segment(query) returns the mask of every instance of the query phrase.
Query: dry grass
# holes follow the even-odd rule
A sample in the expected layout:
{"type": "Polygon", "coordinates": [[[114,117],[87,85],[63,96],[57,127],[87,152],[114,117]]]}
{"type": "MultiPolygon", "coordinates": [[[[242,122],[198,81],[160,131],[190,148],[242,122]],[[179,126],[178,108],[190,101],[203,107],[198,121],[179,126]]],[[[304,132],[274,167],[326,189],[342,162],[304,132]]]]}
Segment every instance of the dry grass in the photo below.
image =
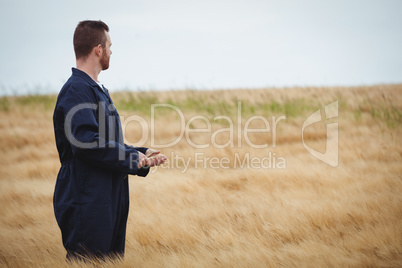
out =
{"type": "MultiPolygon", "coordinates": [[[[170,157],[169,164],[145,178],[130,177],[131,205],[127,231],[126,254],[124,261],[111,261],[103,265],[110,267],[238,267],[313,266],[402,267],[402,128],[402,85],[381,85],[370,87],[340,88],[300,88],[255,90],[124,93],[114,93],[115,103],[124,119],[133,114],[139,114],[150,123],[150,103],[170,103],[180,108],[187,122],[193,115],[203,115],[210,120],[219,115],[229,115],[237,131],[237,102],[242,101],[242,127],[252,115],[262,115],[272,124],[271,116],[287,115],[278,125],[275,149],[272,133],[249,133],[250,140],[256,144],[268,143],[269,147],[264,149],[252,149],[242,137],[240,148],[236,130],[233,139],[234,147],[195,149],[183,138],[179,143],[161,150],[170,157]],[[339,116],[335,121],[339,123],[339,166],[334,168],[312,157],[303,147],[301,141],[301,128],[304,121],[312,112],[335,100],[339,100],[339,116]],[[286,160],[286,168],[242,168],[234,165],[236,156],[265,157],[269,151],[286,160]],[[194,159],[196,153],[206,157],[228,158],[230,163],[221,168],[204,167],[194,159]],[[175,157],[190,159],[188,169],[176,162],[175,157]]],[[[36,97],[1,98],[0,103],[0,216],[0,267],[52,267],[67,266],[60,233],[53,214],[52,196],[59,165],[52,129],[52,109],[55,97],[36,97]]],[[[177,113],[160,109],[156,114],[157,143],[172,141],[180,132],[177,113]]],[[[308,145],[320,151],[325,151],[326,125],[317,123],[305,132],[308,145]]],[[[141,139],[137,123],[131,122],[126,127],[126,139],[133,144],[141,139]]],[[[192,142],[210,144],[212,133],[193,134],[189,136],[192,142]]],[[[228,131],[215,136],[217,144],[224,144],[230,138],[228,131]]],[[[212,121],[212,132],[229,126],[226,121],[212,121]]],[[[204,128],[205,124],[199,120],[192,123],[191,128],[204,128]]],[[[261,127],[261,121],[255,121],[253,127],[261,127]]],[[[150,145],[150,138],[145,145],[150,145]]]]}

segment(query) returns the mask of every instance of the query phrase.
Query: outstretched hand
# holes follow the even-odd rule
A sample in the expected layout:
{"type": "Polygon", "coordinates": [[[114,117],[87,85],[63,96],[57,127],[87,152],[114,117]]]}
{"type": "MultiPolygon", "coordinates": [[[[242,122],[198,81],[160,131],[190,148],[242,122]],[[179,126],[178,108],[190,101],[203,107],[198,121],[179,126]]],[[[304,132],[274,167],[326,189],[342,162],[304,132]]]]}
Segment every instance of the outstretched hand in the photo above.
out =
{"type": "Polygon", "coordinates": [[[158,166],[166,162],[167,158],[166,156],[162,154],[158,154],[158,155],[151,158],[148,158],[149,161],[148,164],[149,167],[158,166]]]}
{"type": "Polygon", "coordinates": [[[148,161],[148,160],[147,156],[142,153],[138,151],[138,168],[141,168],[147,165],[148,161]]]}
{"type": "Polygon", "coordinates": [[[144,167],[149,167],[158,166],[162,164],[167,160],[167,156],[160,154],[160,151],[152,149],[147,149],[145,155],[139,152],[139,164],[138,166],[139,168],[144,167]]]}
{"type": "Polygon", "coordinates": [[[145,154],[148,158],[158,155],[160,152],[159,150],[155,150],[150,148],[148,149],[147,150],[145,154]]]}

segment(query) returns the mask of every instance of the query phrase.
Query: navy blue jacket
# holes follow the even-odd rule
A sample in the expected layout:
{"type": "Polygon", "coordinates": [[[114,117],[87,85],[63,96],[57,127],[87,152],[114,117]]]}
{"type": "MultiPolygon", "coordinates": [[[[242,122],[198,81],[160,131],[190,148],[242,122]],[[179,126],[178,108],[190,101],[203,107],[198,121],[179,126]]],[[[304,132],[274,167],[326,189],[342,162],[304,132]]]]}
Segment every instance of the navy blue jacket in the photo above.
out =
{"type": "Polygon", "coordinates": [[[75,255],[93,255],[124,254],[126,226],[129,208],[128,174],[146,176],[149,170],[145,168],[138,169],[138,151],[144,153],[148,148],[128,146],[124,144],[119,116],[106,89],[103,89],[85,73],[73,67],[72,75],[60,91],[57,101],[53,117],[56,144],[61,164],[56,183],[53,200],[55,216],[62,233],[63,244],[69,254],[75,255]]]}

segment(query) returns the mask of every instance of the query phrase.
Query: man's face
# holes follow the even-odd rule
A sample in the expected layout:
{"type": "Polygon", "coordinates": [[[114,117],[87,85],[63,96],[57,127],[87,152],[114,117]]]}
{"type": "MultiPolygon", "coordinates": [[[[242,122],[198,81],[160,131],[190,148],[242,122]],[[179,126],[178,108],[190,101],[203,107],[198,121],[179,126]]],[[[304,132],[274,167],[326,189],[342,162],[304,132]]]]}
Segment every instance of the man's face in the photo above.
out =
{"type": "Polygon", "coordinates": [[[103,48],[103,51],[102,56],[100,60],[100,65],[101,63],[102,70],[107,70],[109,67],[110,55],[111,57],[112,52],[110,48],[112,44],[111,41],[109,34],[105,31],[105,32],[107,39],[106,43],[105,44],[105,48],[103,48]]]}

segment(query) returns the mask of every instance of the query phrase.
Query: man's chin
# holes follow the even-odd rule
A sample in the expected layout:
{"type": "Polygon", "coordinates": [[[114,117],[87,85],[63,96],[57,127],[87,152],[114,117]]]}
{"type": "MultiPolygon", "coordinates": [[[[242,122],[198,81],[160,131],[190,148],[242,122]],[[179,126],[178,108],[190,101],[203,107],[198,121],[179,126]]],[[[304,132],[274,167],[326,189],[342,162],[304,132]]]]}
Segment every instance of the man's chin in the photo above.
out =
{"type": "Polygon", "coordinates": [[[100,64],[102,68],[102,70],[107,70],[109,67],[109,60],[105,59],[104,59],[100,61],[100,64]]]}
{"type": "Polygon", "coordinates": [[[103,71],[108,69],[109,68],[109,64],[105,65],[107,64],[103,65],[102,64],[102,69],[103,71]]]}

